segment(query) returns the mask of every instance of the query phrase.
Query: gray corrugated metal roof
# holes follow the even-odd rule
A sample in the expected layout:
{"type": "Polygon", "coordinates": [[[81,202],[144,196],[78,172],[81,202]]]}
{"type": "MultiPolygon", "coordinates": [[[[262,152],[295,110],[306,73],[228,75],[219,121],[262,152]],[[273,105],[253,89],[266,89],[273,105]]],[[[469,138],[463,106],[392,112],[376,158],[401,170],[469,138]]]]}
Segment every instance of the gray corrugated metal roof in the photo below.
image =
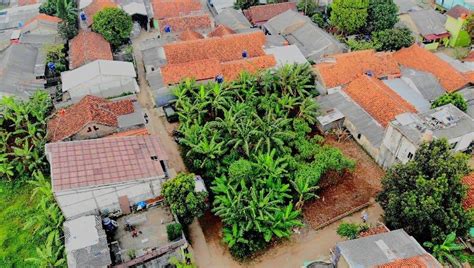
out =
{"type": "Polygon", "coordinates": [[[474,87],[469,87],[458,91],[458,92],[463,95],[466,100],[468,104],[468,108],[466,112],[472,118],[474,118],[474,87]]]}
{"type": "Polygon", "coordinates": [[[277,61],[277,67],[279,67],[283,66],[287,64],[303,64],[308,63],[308,62],[297,46],[293,45],[289,45],[291,46],[286,46],[274,47],[265,49],[266,54],[270,54],[274,55],[277,61]]]}
{"type": "Polygon", "coordinates": [[[216,10],[216,11],[219,15],[223,10],[230,8],[233,8],[235,0],[211,0],[207,2],[216,10]]]}
{"type": "Polygon", "coordinates": [[[217,25],[224,25],[237,32],[240,32],[248,30],[251,26],[251,25],[247,18],[243,15],[241,11],[236,10],[232,8],[222,10],[216,17],[215,15],[214,19],[217,25]]]}
{"type": "Polygon", "coordinates": [[[402,79],[408,84],[413,87],[417,88],[419,92],[423,95],[425,99],[431,102],[440,96],[446,93],[446,92],[441,85],[438,80],[433,74],[408,68],[402,67],[401,69],[402,79]]]}
{"type": "Polygon", "coordinates": [[[391,262],[397,259],[403,259],[421,255],[427,253],[417,241],[406,233],[403,229],[393,231],[374,235],[366,237],[337,243],[336,246],[349,265],[349,267],[372,267],[391,262]]]}
{"type": "Polygon", "coordinates": [[[443,60],[447,62],[454,68],[460,72],[465,72],[474,71],[474,62],[470,62],[466,61],[467,62],[462,62],[445,54],[446,53],[438,52],[434,54],[443,60]]]}
{"type": "Polygon", "coordinates": [[[417,111],[422,112],[428,111],[431,106],[429,102],[415,89],[411,87],[402,79],[390,79],[388,80],[383,80],[383,82],[404,99],[415,107],[417,111]]]}
{"type": "Polygon", "coordinates": [[[20,23],[24,24],[34,17],[39,14],[39,8],[41,4],[35,4],[33,5],[29,5],[9,8],[5,9],[0,12],[0,30],[12,28],[18,28],[20,23]]]}
{"type": "Polygon", "coordinates": [[[122,115],[117,118],[119,128],[125,129],[127,128],[134,127],[140,125],[144,125],[145,123],[144,115],[143,110],[140,105],[137,101],[134,101],[133,104],[134,108],[134,112],[129,114],[122,115]]]}
{"type": "Polygon", "coordinates": [[[416,25],[419,32],[423,37],[430,34],[439,34],[446,33],[445,24],[447,19],[445,15],[443,15],[432,9],[428,9],[424,10],[416,11],[408,13],[410,17],[416,25]]]}
{"type": "Polygon", "coordinates": [[[399,14],[403,14],[407,13],[411,11],[415,11],[425,9],[431,8],[427,2],[428,1],[418,0],[394,0],[395,4],[398,6],[399,10],[399,14]]]}
{"type": "Polygon", "coordinates": [[[379,124],[363,109],[358,105],[343,92],[340,91],[335,93],[319,97],[318,102],[323,109],[329,109],[336,108],[354,125],[358,132],[365,136],[374,147],[377,148],[381,145],[383,138],[385,129],[379,124]]]}

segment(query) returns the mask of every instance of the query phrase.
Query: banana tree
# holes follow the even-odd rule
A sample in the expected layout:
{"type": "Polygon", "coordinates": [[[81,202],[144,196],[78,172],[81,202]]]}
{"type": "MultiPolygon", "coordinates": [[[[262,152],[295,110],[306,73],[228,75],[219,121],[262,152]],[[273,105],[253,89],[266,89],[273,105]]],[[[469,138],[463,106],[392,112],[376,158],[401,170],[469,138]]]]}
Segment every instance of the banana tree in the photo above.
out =
{"type": "Polygon", "coordinates": [[[298,194],[298,200],[295,206],[296,210],[301,210],[304,204],[304,202],[310,199],[319,197],[313,192],[318,191],[319,187],[317,186],[312,186],[309,177],[297,176],[294,180],[290,181],[290,182],[294,189],[298,194]]]}
{"type": "Polygon", "coordinates": [[[66,261],[64,257],[64,246],[60,245],[59,244],[53,234],[47,236],[46,242],[43,246],[36,248],[36,257],[27,258],[26,261],[34,264],[38,267],[58,267],[65,266],[66,261]]]}
{"type": "Polygon", "coordinates": [[[445,239],[442,244],[437,244],[430,242],[425,242],[423,245],[428,248],[432,251],[434,257],[444,264],[448,264],[454,267],[463,267],[462,263],[468,261],[473,262],[474,258],[464,253],[464,251],[466,248],[465,246],[456,242],[456,235],[453,231],[445,239]]]}

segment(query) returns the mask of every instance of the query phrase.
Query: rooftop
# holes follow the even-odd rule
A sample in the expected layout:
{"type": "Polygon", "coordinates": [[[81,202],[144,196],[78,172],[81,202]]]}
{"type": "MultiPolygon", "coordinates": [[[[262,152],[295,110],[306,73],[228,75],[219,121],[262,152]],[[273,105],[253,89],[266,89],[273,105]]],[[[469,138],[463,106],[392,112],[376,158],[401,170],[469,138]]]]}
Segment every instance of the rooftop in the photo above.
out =
{"type": "Polygon", "coordinates": [[[445,27],[446,20],[446,16],[443,15],[433,9],[425,9],[408,13],[410,17],[416,26],[419,32],[422,36],[426,38],[430,35],[438,35],[443,34],[448,32],[445,27]]]}
{"type": "Polygon", "coordinates": [[[431,107],[431,105],[429,101],[425,99],[423,95],[415,88],[411,87],[409,83],[405,80],[400,78],[384,80],[382,81],[386,85],[406,101],[415,107],[418,112],[424,112],[428,111],[431,107]]]}
{"type": "Polygon", "coordinates": [[[173,17],[177,17],[185,15],[189,15],[203,9],[199,0],[151,0],[152,4],[154,13],[154,19],[161,19],[173,17]]]}
{"type": "Polygon", "coordinates": [[[284,2],[280,3],[261,5],[253,6],[246,10],[244,10],[244,13],[249,20],[252,24],[257,25],[262,24],[274,17],[288,10],[296,10],[296,2],[284,2]]]}
{"type": "Polygon", "coordinates": [[[89,215],[91,216],[85,216],[64,222],[65,249],[67,256],[67,263],[69,267],[104,267],[112,264],[108,247],[106,234],[102,227],[102,223],[99,216],[89,215]]]}
{"type": "MultiPolygon", "coordinates": [[[[397,260],[405,259],[426,254],[428,254],[419,243],[412,237],[407,234],[403,229],[393,231],[374,235],[357,239],[340,242],[335,245],[350,267],[372,267],[387,264],[397,260]]],[[[437,261],[433,259],[434,266],[428,266],[431,267],[442,267],[437,261]]]]}
{"type": "Polygon", "coordinates": [[[20,6],[3,9],[0,15],[0,30],[3,30],[13,28],[19,28],[21,24],[26,22],[33,18],[39,14],[39,8],[41,4],[38,3],[33,5],[20,6]]]}
{"type": "Polygon", "coordinates": [[[434,257],[429,254],[422,254],[420,255],[403,259],[398,259],[388,263],[376,266],[378,267],[376,268],[400,268],[404,267],[409,268],[407,267],[426,268],[439,268],[443,267],[438,263],[434,257]]]}
{"type": "Polygon", "coordinates": [[[466,176],[462,179],[462,182],[468,187],[468,191],[466,197],[466,198],[463,203],[464,208],[466,209],[470,209],[474,208],[474,172],[472,172],[466,176]]]}
{"type": "Polygon", "coordinates": [[[119,137],[138,136],[145,136],[150,134],[146,128],[140,128],[138,129],[134,129],[115,133],[109,136],[106,137],[110,138],[119,137]]]}
{"type": "Polygon", "coordinates": [[[188,41],[192,40],[203,39],[204,37],[203,35],[197,32],[193,31],[192,31],[188,29],[188,30],[183,31],[180,35],[179,38],[181,41],[188,41]]]}
{"type": "Polygon", "coordinates": [[[408,48],[403,48],[393,54],[396,61],[400,64],[406,67],[421,71],[429,72],[438,78],[441,84],[447,92],[452,92],[462,88],[468,83],[468,80],[459,72],[448,63],[439,58],[434,54],[415,44],[408,48]]]}
{"type": "Polygon", "coordinates": [[[400,70],[397,63],[394,59],[391,53],[386,53],[376,52],[372,50],[363,50],[354,52],[332,55],[322,60],[324,62],[314,65],[314,69],[320,74],[322,84],[327,88],[331,88],[347,84],[355,79],[359,76],[370,71],[375,77],[380,78],[390,76],[400,76],[400,70]]]}
{"type": "Polygon", "coordinates": [[[401,79],[405,81],[411,87],[422,95],[427,101],[432,102],[440,96],[446,93],[436,77],[432,74],[428,72],[420,71],[413,69],[402,67],[402,74],[401,79]]]}
{"type": "Polygon", "coordinates": [[[373,117],[378,122],[384,127],[398,115],[407,112],[416,112],[416,109],[410,104],[393,91],[381,81],[376,78],[363,75],[362,76],[350,83],[344,90],[349,96],[373,117]]]}
{"type": "Polygon", "coordinates": [[[172,17],[159,20],[159,24],[160,30],[163,34],[165,32],[164,27],[169,26],[172,32],[182,32],[186,30],[209,29],[213,26],[210,18],[208,14],[204,14],[202,15],[189,15],[176,17],[172,17]]]}
{"type": "Polygon", "coordinates": [[[242,32],[249,31],[252,25],[250,23],[240,10],[236,10],[232,8],[228,8],[223,10],[220,13],[214,17],[216,25],[224,25],[228,27],[237,32],[242,32]]]}
{"type": "Polygon", "coordinates": [[[71,40],[70,41],[69,46],[70,54],[69,52],[70,62],[70,70],[81,66],[87,63],[97,60],[113,60],[112,50],[110,44],[99,34],[94,32],[88,31],[80,31],[78,35],[71,40]]]}
{"type": "Polygon", "coordinates": [[[304,56],[296,45],[288,45],[290,46],[286,46],[274,47],[265,49],[265,52],[269,55],[273,55],[276,59],[277,63],[277,67],[281,67],[287,64],[307,64],[308,62],[304,56]]]}
{"type": "Polygon", "coordinates": [[[50,23],[54,25],[56,25],[62,21],[63,20],[57,17],[53,16],[52,16],[42,13],[38,14],[38,15],[27,22],[26,22],[22,28],[24,28],[31,24],[36,23],[50,23]]]}
{"type": "Polygon", "coordinates": [[[167,160],[167,156],[161,147],[159,138],[156,136],[137,136],[133,137],[123,137],[66,142],[48,143],[46,146],[46,153],[51,166],[52,189],[55,193],[80,188],[114,184],[121,184],[132,181],[154,179],[158,177],[164,177],[165,174],[159,160],[167,160]]]}
{"type": "Polygon", "coordinates": [[[66,139],[76,134],[80,131],[87,125],[91,123],[95,123],[108,126],[119,127],[118,117],[127,114],[135,113],[134,105],[130,99],[116,101],[112,101],[97,97],[88,95],[79,102],[65,109],[59,110],[48,123],[48,140],[54,142],[66,139]]]}
{"type": "Polygon", "coordinates": [[[34,4],[38,3],[38,0],[18,0],[18,6],[34,5],[34,4]]]}
{"type": "Polygon", "coordinates": [[[86,13],[87,22],[88,26],[92,25],[93,21],[93,16],[99,12],[100,11],[106,8],[113,8],[119,6],[112,0],[92,0],[92,2],[84,9],[85,15],[86,13]]]}
{"type": "Polygon", "coordinates": [[[453,7],[446,13],[446,15],[454,18],[457,19],[463,16],[467,17],[467,16],[473,12],[470,10],[460,5],[457,5],[453,7]]]}
{"type": "Polygon", "coordinates": [[[208,34],[208,37],[221,37],[227,35],[235,34],[235,31],[224,25],[219,25],[212,31],[208,34]]]}

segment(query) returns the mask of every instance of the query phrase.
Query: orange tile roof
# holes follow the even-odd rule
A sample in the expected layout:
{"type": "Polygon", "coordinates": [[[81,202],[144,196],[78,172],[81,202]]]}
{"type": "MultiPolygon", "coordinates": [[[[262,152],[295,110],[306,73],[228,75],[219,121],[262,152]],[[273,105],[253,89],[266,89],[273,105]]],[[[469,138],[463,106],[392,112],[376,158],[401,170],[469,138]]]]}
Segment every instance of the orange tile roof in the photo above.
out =
{"type": "Polygon", "coordinates": [[[188,41],[192,40],[203,39],[204,37],[203,35],[197,32],[189,30],[185,30],[187,31],[184,31],[180,34],[179,39],[182,41],[188,41]]]}
{"type": "Polygon", "coordinates": [[[226,81],[231,81],[237,79],[242,72],[245,71],[250,73],[254,73],[260,70],[270,68],[276,65],[276,60],[273,55],[266,55],[262,56],[245,59],[222,63],[222,73],[226,81]]]}
{"type": "Polygon", "coordinates": [[[472,71],[464,73],[464,75],[467,79],[469,82],[474,84],[474,71],[472,71]]]}
{"type": "Polygon", "coordinates": [[[221,62],[230,61],[242,59],[242,52],[246,50],[249,58],[266,55],[265,54],[263,47],[266,41],[265,36],[262,31],[256,32],[230,35],[197,40],[173,43],[165,45],[164,48],[165,53],[168,64],[175,64],[206,59],[217,59],[221,62]]]}
{"type": "Polygon", "coordinates": [[[474,172],[471,173],[463,178],[462,181],[468,188],[468,191],[465,199],[463,202],[463,207],[466,209],[470,209],[474,208],[474,172]]]}
{"type": "Polygon", "coordinates": [[[38,2],[38,0],[18,0],[18,6],[23,6],[37,4],[38,2]]]}
{"type": "Polygon", "coordinates": [[[134,112],[133,103],[129,100],[123,100],[114,102],[94,96],[87,95],[81,101],[68,108],[58,111],[48,123],[48,140],[54,142],[64,140],[77,133],[88,124],[92,122],[104,125],[117,127],[118,125],[117,117],[121,115],[129,114],[134,112]]]}
{"type": "Polygon", "coordinates": [[[378,267],[376,268],[430,268],[437,267],[441,268],[442,267],[434,258],[434,257],[429,254],[423,254],[416,256],[412,257],[403,259],[399,259],[392,262],[376,266],[378,267]]]}
{"type": "Polygon", "coordinates": [[[257,24],[261,24],[282,13],[288,10],[297,10],[295,2],[284,2],[280,3],[261,5],[253,6],[246,10],[244,10],[244,13],[251,23],[255,25],[257,24]]]}
{"type": "Polygon", "coordinates": [[[24,27],[36,21],[41,21],[55,23],[59,23],[63,20],[57,17],[53,16],[52,16],[42,13],[38,14],[38,15],[27,22],[25,23],[23,27],[24,27]]]}
{"type": "Polygon", "coordinates": [[[71,40],[69,44],[70,50],[69,54],[70,58],[70,68],[73,69],[81,66],[85,64],[99,59],[106,60],[113,60],[112,50],[109,43],[99,34],[94,32],[86,31],[80,31],[78,35],[71,40]]]}
{"type": "Polygon", "coordinates": [[[398,115],[407,112],[416,112],[416,109],[388,87],[381,81],[376,78],[363,75],[347,85],[347,87],[343,90],[357,103],[378,122],[384,127],[398,115]]]}
{"type": "Polygon", "coordinates": [[[165,26],[170,26],[172,32],[181,32],[187,30],[207,29],[212,27],[212,23],[210,18],[208,14],[203,15],[194,15],[175,17],[168,18],[160,20],[159,21],[160,30],[163,34],[165,26]]]}
{"type": "Polygon", "coordinates": [[[152,0],[152,5],[154,13],[154,19],[161,19],[186,15],[188,15],[194,12],[202,10],[201,4],[199,0],[152,0]]]}
{"type": "Polygon", "coordinates": [[[462,60],[467,61],[471,62],[474,61],[474,50],[470,52],[467,57],[462,60]]]}
{"type": "Polygon", "coordinates": [[[362,231],[359,235],[359,237],[365,237],[378,234],[385,233],[390,231],[386,226],[382,224],[383,225],[375,226],[377,227],[372,227],[365,231],[362,231]]]}
{"type": "Polygon", "coordinates": [[[448,92],[453,92],[464,87],[468,82],[467,78],[465,77],[458,71],[448,63],[444,61],[432,53],[421,47],[415,44],[408,48],[404,48],[394,53],[394,57],[398,63],[410,68],[431,73],[439,79],[440,83],[445,89],[448,92]]]}
{"type": "Polygon", "coordinates": [[[198,81],[212,79],[221,73],[221,69],[220,62],[216,59],[204,59],[190,62],[175,64],[169,64],[161,68],[161,72],[164,84],[176,84],[187,78],[192,78],[198,81]]]}
{"type": "Polygon", "coordinates": [[[382,53],[371,50],[363,50],[359,51],[332,55],[327,57],[332,62],[325,62],[314,65],[315,72],[319,74],[322,84],[327,88],[331,88],[344,85],[352,81],[365,72],[371,71],[376,77],[380,78],[386,76],[400,76],[400,68],[390,53],[382,53]]]}
{"type": "Polygon", "coordinates": [[[139,136],[145,136],[150,134],[146,128],[140,128],[138,129],[134,129],[126,131],[115,133],[104,138],[112,138],[120,137],[139,136]]]}
{"type": "Polygon", "coordinates": [[[87,18],[87,22],[88,26],[92,25],[93,21],[93,16],[100,11],[106,8],[114,8],[119,6],[112,0],[93,0],[92,3],[87,6],[84,10],[85,13],[87,18]]]}
{"type": "Polygon", "coordinates": [[[235,34],[235,31],[223,25],[220,25],[213,30],[213,31],[208,34],[208,37],[221,37],[226,35],[235,34]]]}

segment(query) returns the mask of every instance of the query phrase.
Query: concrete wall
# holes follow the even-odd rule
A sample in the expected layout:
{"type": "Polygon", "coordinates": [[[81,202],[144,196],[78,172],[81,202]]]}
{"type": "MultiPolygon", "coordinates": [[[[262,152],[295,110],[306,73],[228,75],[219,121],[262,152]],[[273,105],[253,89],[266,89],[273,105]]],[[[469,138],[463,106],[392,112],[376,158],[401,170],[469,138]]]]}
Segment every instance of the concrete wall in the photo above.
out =
{"type": "Polygon", "coordinates": [[[128,196],[130,203],[132,204],[159,196],[161,192],[161,185],[164,181],[164,177],[159,178],[153,178],[144,180],[101,186],[94,186],[77,189],[55,192],[55,197],[64,215],[67,220],[86,215],[97,215],[106,210],[110,212],[120,209],[118,198],[121,196],[128,196]]]}
{"type": "Polygon", "coordinates": [[[349,121],[347,117],[346,117],[344,121],[344,125],[349,131],[353,137],[355,141],[361,145],[373,159],[378,159],[379,152],[379,148],[375,147],[365,136],[361,134],[353,124],[349,121]],[[360,138],[359,136],[360,133],[360,138]]]}
{"type": "Polygon", "coordinates": [[[73,102],[77,102],[81,99],[86,95],[92,95],[101,97],[105,98],[117,96],[123,93],[131,92],[134,93],[139,92],[139,88],[135,78],[131,77],[105,76],[98,76],[98,77],[80,85],[69,90],[68,91],[73,102]]]}
{"type": "Polygon", "coordinates": [[[98,138],[106,136],[111,134],[115,132],[116,131],[115,127],[106,126],[101,124],[89,123],[84,127],[77,133],[72,137],[72,140],[80,140],[98,138]]]}
{"type": "Polygon", "coordinates": [[[469,133],[465,135],[460,137],[448,140],[449,143],[453,145],[456,143],[457,143],[455,147],[452,149],[455,151],[463,151],[467,150],[469,146],[474,140],[474,133],[469,133]]]}
{"type": "Polygon", "coordinates": [[[380,154],[377,162],[382,168],[386,169],[398,162],[405,163],[412,159],[418,147],[410,141],[404,136],[395,128],[391,125],[389,125],[386,130],[382,144],[380,150],[380,154]]]}

